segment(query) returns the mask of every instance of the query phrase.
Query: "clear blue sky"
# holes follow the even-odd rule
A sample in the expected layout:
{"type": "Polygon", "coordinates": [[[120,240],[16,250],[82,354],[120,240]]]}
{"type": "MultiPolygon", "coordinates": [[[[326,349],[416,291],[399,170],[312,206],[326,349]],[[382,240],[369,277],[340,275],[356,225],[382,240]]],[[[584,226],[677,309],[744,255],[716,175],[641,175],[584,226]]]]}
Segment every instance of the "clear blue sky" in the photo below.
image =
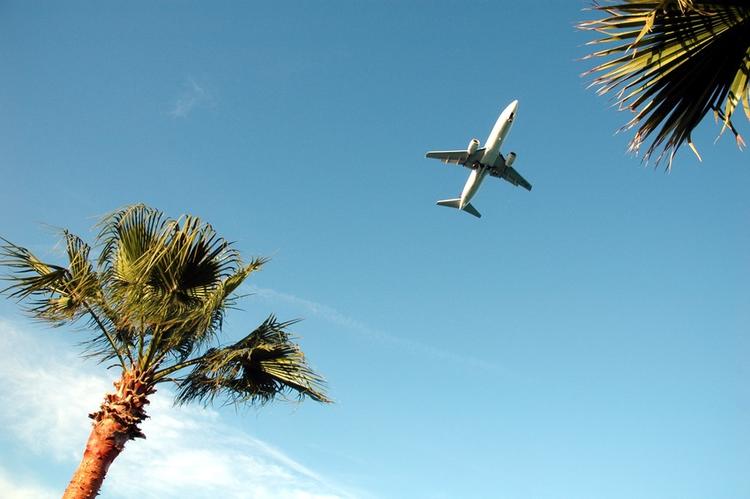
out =
{"type": "MultiPolygon", "coordinates": [[[[244,334],[272,311],[284,318],[305,318],[295,329],[313,366],[327,377],[335,405],[281,403],[258,410],[170,411],[165,402],[153,408],[149,440],[130,444],[111,470],[104,497],[212,497],[318,497],[580,499],[738,499],[750,497],[750,339],[750,212],[748,154],[737,151],[730,135],[713,144],[718,128],[708,121],[696,138],[704,163],[682,150],[670,175],[625,154],[629,134],[613,134],[630,116],[614,111],[579,78],[588,35],[573,29],[587,3],[497,1],[159,2],[3,2],[0,6],[0,234],[53,261],[60,258],[51,226],[67,227],[91,240],[96,217],[125,204],[145,202],[175,216],[187,212],[203,217],[245,254],[273,257],[245,291],[253,293],[226,322],[226,341],[244,334]],[[489,179],[473,201],[483,219],[435,206],[435,200],[458,196],[468,172],[424,159],[425,150],[464,148],[473,136],[484,140],[501,109],[517,98],[520,112],[505,145],[518,153],[516,167],[534,186],[532,193],[489,179]],[[160,431],[180,423],[190,428],[187,443],[160,431]],[[158,489],[181,480],[191,483],[189,489],[158,489]]],[[[12,302],[0,301],[1,334],[0,491],[20,497],[58,497],[83,450],[88,420],[107,388],[102,366],[75,360],[80,330],[49,330],[26,319],[12,302]]]]}

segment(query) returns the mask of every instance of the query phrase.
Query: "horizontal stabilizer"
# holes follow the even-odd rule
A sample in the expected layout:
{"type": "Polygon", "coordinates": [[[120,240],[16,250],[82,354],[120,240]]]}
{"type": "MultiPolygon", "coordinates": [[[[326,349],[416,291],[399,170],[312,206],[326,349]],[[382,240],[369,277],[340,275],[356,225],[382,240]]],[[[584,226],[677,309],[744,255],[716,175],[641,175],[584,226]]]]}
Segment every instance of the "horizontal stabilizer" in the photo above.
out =
{"type": "Polygon", "coordinates": [[[469,203],[464,206],[463,210],[469,213],[478,218],[481,218],[481,214],[475,209],[471,203],[469,203]]]}
{"type": "Polygon", "coordinates": [[[443,200],[437,201],[437,205],[450,207],[458,209],[460,205],[460,199],[456,198],[458,199],[453,199],[443,200]]]}
{"type": "MultiPolygon", "coordinates": [[[[437,205],[455,208],[460,210],[460,199],[449,199],[437,201],[437,205]]],[[[481,218],[481,214],[475,209],[471,203],[469,203],[464,206],[462,211],[464,211],[478,218],[481,218]]]]}

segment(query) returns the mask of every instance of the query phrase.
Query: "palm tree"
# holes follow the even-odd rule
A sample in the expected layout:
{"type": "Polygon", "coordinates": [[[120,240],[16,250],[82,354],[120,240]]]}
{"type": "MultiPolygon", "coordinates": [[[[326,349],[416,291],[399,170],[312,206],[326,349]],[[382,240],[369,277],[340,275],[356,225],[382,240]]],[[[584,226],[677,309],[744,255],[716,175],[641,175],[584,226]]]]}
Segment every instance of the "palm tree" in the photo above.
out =
{"type": "Polygon", "coordinates": [[[331,402],[323,392],[323,379],[309,368],[302,352],[286,331],[292,322],[280,322],[272,315],[240,341],[224,346],[215,346],[225,313],[236,301],[235,291],[246,278],[266,262],[262,258],[243,263],[235,249],[198,218],[190,216],[167,220],[161,212],[143,205],[134,205],[115,212],[101,220],[97,242],[101,249],[95,265],[89,258],[91,248],[75,235],[63,231],[68,260],[66,267],[44,263],[24,248],[4,240],[0,250],[0,264],[9,270],[6,293],[24,303],[27,310],[36,318],[56,326],[84,320],[92,330],[87,353],[121,370],[113,393],[107,394],[99,410],[89,415],[93,423],[83,457],[64,494],[63,498],[92,498],[97,495],[109,467],[130,439],[145,438],[138,425],[146,418],[145,405],[158,384],[168,382],[177,384],[176,404],[198,401],[208,404],[219,394],[236,403],[263,404],[289,392],[324,403],[331,402]]]}
{"type": "Polygon", "coordinates": [[[700,159],[691,137],[693,131],[710,110],[723,124],[721,131],[731,130],[740,148],[745,145],[732,120],[735,111],[741,105],[750,120],[750,103],[748,99],[748,77],[750,73],[750,6],[746,0],[617,0],[614,4],[594,5],[593,10],[605,13],[605,17],[581,23],[578,28],[594,31],[604,36],[588,44],[615,44],[608,48],[594,52],[586,58],[601,57],[610,59],[585,73],[597,75],[591,84],[599,87],[600,95],[617,90],[616,103],[623,109],[629,109],[637,114],[623,128],[639,127],[629,146],[630,151],[637,151],[647,137],[655,135],[644,156],[646,162],[655,150],[662,148],[656,163],[668,153],[670,169],[676,151],[686,142],[700,159]]]}

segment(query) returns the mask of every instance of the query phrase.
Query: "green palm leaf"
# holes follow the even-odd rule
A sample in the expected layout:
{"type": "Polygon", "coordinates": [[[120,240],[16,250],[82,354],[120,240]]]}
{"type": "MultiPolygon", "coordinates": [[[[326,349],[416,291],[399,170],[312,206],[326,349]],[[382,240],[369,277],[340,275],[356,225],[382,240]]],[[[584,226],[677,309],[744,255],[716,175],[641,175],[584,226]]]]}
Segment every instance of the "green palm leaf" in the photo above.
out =
{"type": "Polygon", "coordinates": [[[191,352],[189,347],[209,338],[220,327],[224,311],[231,302],[229,295],[241,281],[217,299],[216,293],[225,287],[224,282],[232,276],[237,280],[239,275],[245,277],[262,263],[251,265],[250,270],[245,271],[238,254],[226,241],[216,235],[211,226],[203,223],[197,218],[188,216],[178,220],[167,220],[157,211],[142,205],[135,205],[109,215],[101,224],[99,241],[103,248],[99,263],[102,273],[108,276],[108,293],[111,301],[118,310],[123,327],[140,327],[151,342],[151,356],[174,350],[183,358],[191,352]]]}
{"type": "Polygon", "coordinates": [[[27,301],[26,309],[35,318],[59,326],[86,316],[98,332],[88,343],[90,347],[90,354],[98,357],[102,360],[117,358],[124,367],[124,357],[129,355],[128,346],[129,340],[127,336],[118,334],[111,321],[103,297],[103,293],[98,277],[89,260],[90,247],[78,237],[63,230],[69,266],[65,267],[43,262],[26,249],[2,239],[4,243],[0,248],[0,265],[12,270],[11,275],[5,277],[12,283],[3,291],[22,302],[27,301]]]}
{"type": "Polygon", "coordinates": [[[307,396],[319,402],[330,402],[323,392],[324,380],[309,368],[302,352],[285,330],[292,322],[278,322],[272,315],[254,331],[237,343],[218,349],[209,350],[186,377],[178,380],[179,392],[176,401],[181,404],[195,400],[210,402],[218,395],[224,395],[235,403],[251,402],[264,404],[287,392],[296,392],[300,398],[307,396]]]}
{"type": "Polygon", "coordinates": [[[65,283],[69,276],[68,270],[63,267],[42,262],[28,250],[3,239],[3,244],[0,248],[1,256],[0,265],[12,270],[12,274],[5,278],[12,283],[3,290],[11,297],[20,300],[31,299],[26,309],[38,318],[57,322],[65,319],[67,315],[61,315],[56,312],[59,306],[57,300],[68,300],[69,298],[65,292],[65,283]]]}
{"type": "Polygon", "coordinates": [[[594,10],[605,13],[605,17],[579,24],[579,28],[596,32],[604,36],[589,44],[613,44],[610,48],[593,52],[587,58],[599,57],[611,59],[587,71],[584,75],[596,75],[591,85],[599,86],[599,94],[617,91],[616,102],[621,109],[629,109],[637,114],[623,128],[638,128],[629,146],[630,151],[637,151],[648,137],[653,139],[643,156],[647,161],[658,148],[657,164],[665,154],[669,155],[669,168],[676,151],[686,142],[698,154],[690,136],[708,112],[712,112],[723,122],[722,131],[731,129],[740,147],[745,145],[732,120],[736,110],[741,104],[750,120],[750,104],[748,100],[748,75],[750,71],[750,8],[746,1],[734,0],[714,1],[666,0],[659,1],[621,0],[615,4],[595,5],[594,10]]]}
{"type": "Polygon", "coordinates": [[[83,309],[88,301],[95,301],[100,291],[98,279],[88,258],[91,248],[75,235],[63,231],[68,259],[68,268],[43,262],[26,249],[15,245],[3,239],[4,244],[0,248],[0,264],[12,268],[16,272],[8,278],[13,283],[4,290],[12,297],[22,300],[31,298],[29,310],[36,318],[56,323],[73,319],[86,311],[83,309]]]}

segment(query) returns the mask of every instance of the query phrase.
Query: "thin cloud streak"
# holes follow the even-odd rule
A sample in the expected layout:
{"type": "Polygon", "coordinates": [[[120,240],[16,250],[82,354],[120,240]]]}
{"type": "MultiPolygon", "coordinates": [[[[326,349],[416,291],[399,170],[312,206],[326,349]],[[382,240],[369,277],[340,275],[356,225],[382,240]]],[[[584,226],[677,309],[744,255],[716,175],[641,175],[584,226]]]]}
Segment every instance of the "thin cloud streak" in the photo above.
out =
{"type": "Polygon", "coordinates": [[[245,287],[255,296],[270,302],[283,302],[302,309],[308,313],[329,322],[343,327],[364,337],[394,346],[417,355],[425,355],[436,359],[460,363],[472,367],[494,372],[504,371],[496,364],[468,356],[460,355],[412,340],[403,338],[372,328],[367,325],[348,316],[329,306],[275,290],[249,285],[245,287]]]}
{"type": "MultiPolygon", "coordinates": [[[[141,426],[148,439],[128,442],[124,451],[112,465],[102,490],[104,497],[158,499],[174,497],[186,498],[329,499],[355,497],[353,493],[331,482],[272,446],[223,422],[219,412],[197,406],[172,407],[173,394],[161,387],[152,397],[147,411],[150,416],[141,426]]],[[[50,454],[57,460],[70,465],[71,472],[79,461],[90,429],[90,421],[86,415],[96,409],[106,393],[112,390],[112,379],[84,371],[82,360],[73,353],[55,351],[31,334],[22,334],[18,328],[0,319],[0,379],[0,397],[15,403],[0,405],[0,427],[4,437],[28,449],[40,459],[50,454]]],[[[12,483],[0,474],[0,497],[23,497],[45,499],[50,496],[45,490],[12,483]]],[[[66,484],[59,484],[60,493],[66,484]]]]}

